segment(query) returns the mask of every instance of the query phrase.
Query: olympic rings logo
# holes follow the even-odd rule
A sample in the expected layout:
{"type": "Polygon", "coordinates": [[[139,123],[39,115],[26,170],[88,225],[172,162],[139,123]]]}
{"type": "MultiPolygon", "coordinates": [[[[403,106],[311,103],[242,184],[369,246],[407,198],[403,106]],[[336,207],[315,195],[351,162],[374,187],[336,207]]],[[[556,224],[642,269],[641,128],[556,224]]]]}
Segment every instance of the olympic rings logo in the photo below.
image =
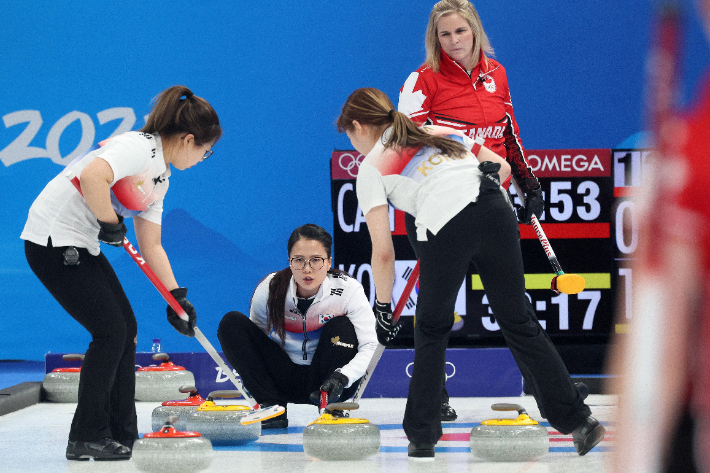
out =
{"type": "MultiPolygon", "coordinates": [[[[451,378],[455,375],[456,371],[456,366],[452,363],[447,361],[446,364],[446,378],[447,380],[451,378]],[[449,370],[449,365],[451,368],[451,370],[449,370]],[[451,374],[448,373],[451,371],[451,374]]],[[[410,362],[405,369],[407,375],[410,379],[412,376],[411,367],[413,370],[413,362],[410,362]]]]}
{"type": "Polygon", "coordinates": [[[342,169],[348,172],[349,175],[355,178],[356,177],[361,163],[365,156],[361,154],[355,155],[351,153],[343,153],[339,158],[339,164],[342,169]],[[343,159],[345,158],[349,159],[346,161],[347,165],[344,164],[343,159]]]}

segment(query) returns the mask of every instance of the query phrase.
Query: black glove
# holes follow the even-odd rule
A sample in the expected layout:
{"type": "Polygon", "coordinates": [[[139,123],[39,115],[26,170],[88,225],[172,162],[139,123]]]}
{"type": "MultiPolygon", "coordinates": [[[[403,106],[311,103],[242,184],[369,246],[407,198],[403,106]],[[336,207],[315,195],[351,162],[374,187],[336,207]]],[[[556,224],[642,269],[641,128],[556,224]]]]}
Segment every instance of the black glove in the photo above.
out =
{"type": "Polygon", "coordinates": [[[385,346],[393,339],[395,338],[401,327],[399,323],[394,321],[390,303],[383,304],[376,300],[375,303],[374,311],[376,319],[376,332],[379,343],[385,346]]]}
{"type": "Polygon", "coordinates": [[[525,207],[521,207],[517,209],[517,217],[519,222],[530,225],[532,224],[531,219],[534,214],[539,220],[544,210],[544,203],[542,191],[540,187],[529,191],[525,194],[525,207]]]}
{"type": "Polygon", "coordinates": [[[501,167],[500,163],[495,163],[491,161],[485,161],[479,164],[478,169],[482,172],[483,176],[480,186],[481,193],[495,191],[500,191],[500,180],[499,171],[501,167]]]}
{"type": "Polygon", "coordinates": [[[324,390],[327,394],[327,400],[328,404],[339,400],[342,393],[345,387],[349,383],[349,379],[345,375],[338,371],[334,371],[328,379],[320,386],[320,390],[312,392],[309,396],[310,400],[320,406],[320,392],[324,390]]]}
{"type": "Polygon", "coordinates": [[[180,333],[189,337],[194,337],[194,330],[196,318],[196,313],[194,307],[186,298],[188,288],[177,288],[170,291],[170,292],[187,314],[190,322],[182,320],[169,304],[167,308],[167,318],[169,323],[180,333]]]}
{"type": "Polygon", "coordinates": [[[119,247],[123,246],[123,241],[127,232],[127,228],[123,222],[124,218],[118,214],[118,223],[114,224],[103,222],[97,219],[100,229],[98,236],[99,241],[106,243],[112,246],[119,247]]]}

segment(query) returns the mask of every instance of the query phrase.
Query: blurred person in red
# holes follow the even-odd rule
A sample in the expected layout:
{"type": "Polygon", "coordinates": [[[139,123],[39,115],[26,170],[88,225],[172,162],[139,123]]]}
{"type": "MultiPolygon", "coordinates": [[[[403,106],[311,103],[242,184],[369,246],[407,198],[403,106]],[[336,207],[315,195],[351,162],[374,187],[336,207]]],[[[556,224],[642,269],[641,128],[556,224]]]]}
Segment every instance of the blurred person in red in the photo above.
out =
{"type": "MultiPolygon", "coordinates": [[[[707,155],[710,148],[710,69],[706,74],[698,96],[692,102],[687,113],[677,114],[672,103],[678,67],[671,67],[677,60],[679,28],[677,16],[672,13],[661,18],[653,64],[659,66],[652,81],[651,99],[656,102],[651,109],[655,143],[658,153],[646,166],[643,193],[636,202],[640,227],[638,256],[633,265],[633,302],[629,334],[611,348],[609,372],[620,375],[612,381],[611,392],[619,394],[619,408],[615,423],[617,434],[611,465],[612,472],[710,472],[710,293],[710,209],[704,187],[690,177],[710,174],[710,164],[707,155]]],[[[710,0],[700,0],[697,5],[705,21],[706,31],[710,31],[710,0]]]]}

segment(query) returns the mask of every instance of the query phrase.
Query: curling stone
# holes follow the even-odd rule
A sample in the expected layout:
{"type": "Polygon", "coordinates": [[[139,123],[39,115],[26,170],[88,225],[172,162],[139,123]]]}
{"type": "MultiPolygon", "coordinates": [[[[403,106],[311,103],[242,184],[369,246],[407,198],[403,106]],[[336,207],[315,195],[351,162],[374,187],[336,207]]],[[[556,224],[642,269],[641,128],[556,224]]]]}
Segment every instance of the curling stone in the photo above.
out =
{"type": "Polygon", "coordinates": [[[549,436],[546,428],[530,418],[522,406],[515,404],[493,404],[492,409],[498,411],[517,411],[519,415],[516,419],[492,419],[483,421],[480,425],[473,428],[470,437],[470,445],[471,453],[475,456],[488,461],[499,462],[509,461],[514,462],[535,460],[549,452],[549,436]]]}
{"type": "Polygon", "coordinates": [[[170,400],[175,396],[175,392],[182,386],[187,385],[195,385],[195,379],[193,373],[180,366],[176,365],[170,361],[168,354],[164,353],[157,353],[152,356],[155,361],[162,361],[160,365],[137,368],[136,375],[135,401],[159,401],[161,402],[170,400]]]}
{"type": "Polygon", "coordinates": [[[303,441],[304,451],[307,455],[322,460],[346,461],[351,460],[361,460],[380,452],[380,431],[377,425],[370,423],[367,419],[344,417],[334,415],[333,411],[353,410],[359,408],[358,403],[331,403],[326,406],[323,414],[317,419],[309,424],[303,431],[303,441]]]}
{"type": "MultiPolygon", "coordinates": [[[[65,368],[55,368],[52,372],[45,375],[42,386],[45,391],[47,401],[62,403],[74,403],[78,402],[78,392],[80,373],[81,367],[67,367],[65,368]]],[[[64,361],[83,361],[85,355],[81,354],[68,354],[61,356],[64,361]]]]}
{"type": "Polygon", "coordinates": [[[261,434],[261,422],[256,422],[245,425],[241,423],[241,419],[254,411],[248,406],[238,404],[218,405],[214,402],[214,398],[235,398],[241,396],[238,390],[221,390],[212,392],[208,395],[207,400],[186,417],[186,428],[199,432],[211,441],[213,445],[240,445],[256,441],[261,434]]]}
{"type": "Polygon", "coordinates": [[[132,450],[132,456],[134,464],[139,471],[149,473],[194,473],[208,468],[211,464],[213,457],[212,445],[209,439],[205,438],[198,432],[184,431],[178,431],[173,425],[178,419],[174,416],[169,416],[160,430],[153,433],[145,434],[142,438],[135,441],[132,450]]]}
{"type": "Polygon", "coordinates": [[[185,419],[190,413],[195,412],[198,407],[206,401],[200,396],[195,386],[180,386],[179,392],[188,394],[187,398],[183,400],[172,400],[163,402],[162,405],[155,408],[152,413],[152,429],[155,431],[159,430],[167,417],[174,416],[178,417],[177,421],[173,423],[176,429],[181,430],[186,430],[186,426],[185,419]]]}

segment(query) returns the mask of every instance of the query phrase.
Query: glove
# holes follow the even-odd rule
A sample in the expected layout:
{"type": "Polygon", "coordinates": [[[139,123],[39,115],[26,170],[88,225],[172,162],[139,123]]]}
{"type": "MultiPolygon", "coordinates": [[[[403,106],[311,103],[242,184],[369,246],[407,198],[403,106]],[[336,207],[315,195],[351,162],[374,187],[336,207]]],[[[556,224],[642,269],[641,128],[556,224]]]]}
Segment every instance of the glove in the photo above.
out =
{"type": "Polygon", "coordinates": [[[540,218],[544,210],[544,203],[542,191],[540,187],[529,191],[525,194],[525,207],[519,207],[517,210],[517,217],[519,222],[525,224],[530,225],[532,224],[531,219],[534,213],[536,217],[540,218]]]}
{"type": "Polygon", "coordinates": [[[123,222],[124,218],[118,214],[118,223],[114,224],[104,222],[97,220],[100,227],[100,230],[98,236],[99,241],[106,243],[112,246],[119,247],[123,246],[123,241],[127,232],[127,228],[123,222]]]}
{"type": "Polygon", "coordinates": [[[177,288],[170,291],[170,292],[187,314],[190,322],[182,320],[169,304],[167,308],[167,318],[169,323],[180,333],[189,337],[194,337],[194,330],[196,318],[196,313],[194,307],[186,298],[188,288],[177,288]]]}
{"type": "Polygon", "coordinates": [[[345,387],[349,384],[349,379],[339,371],[335,370],[331,375],[320,387],[320,390],[312,392],[309,396],[310,400],[319,406],[320,402],[320,392],[324,390],[327,394],[327,399],[329,404],[338,400],[342,394],[345,387]]]}
{"type": "Polygon", "coordinates": [[[483,179],[481,180],[480,189],[481,193],[493,191],[500,191],[500,180],[499,171],[502,165],[489,161],[485,161],[479,164],[478,168],[483,175],[483,179]]]}
{"type": "Polygon", "coordinates": [[[401,327],[399,323],[394,321],[391,309],[391,304],[381,304],[376,298],[375,303],[374,311],[377,323],[376,324],[376,332],[379,343],[385,346],[392,340],[395,338],[401,327]]]}

